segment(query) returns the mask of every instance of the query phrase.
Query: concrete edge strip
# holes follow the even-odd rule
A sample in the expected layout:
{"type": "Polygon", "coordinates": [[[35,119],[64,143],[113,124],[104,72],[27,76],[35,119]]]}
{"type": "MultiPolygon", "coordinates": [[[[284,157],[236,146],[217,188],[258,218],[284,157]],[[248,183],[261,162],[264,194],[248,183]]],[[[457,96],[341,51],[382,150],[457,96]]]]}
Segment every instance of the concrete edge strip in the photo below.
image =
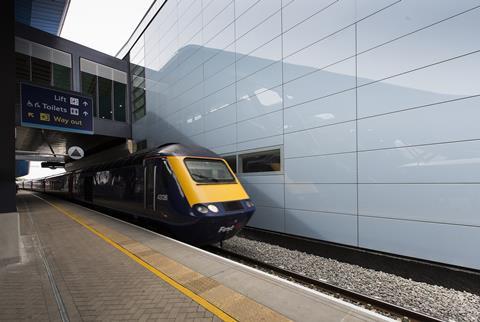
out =
{"type": "MultiPolygon", "coordinates": [[[[100,224],[88,220],[84,221],[82,216],[72,213],[61,207],[55,204],[50,202],[39,196],[34,195],[50,205],[63,214],[67,216],[122,252],[188,297],[224,321],[237,321],[238,317],[242,320],[247,317],[242,314],[232,306],[225,305],[225,302],[219,301],[217,297],[209,290],[216,291],[213,289],[209,288],[203,291],[198,288],[197,282],[201,281],[205,282],[208,278],[202,275],[148,247],[131,239],[126,236],[100,224]],[[172,270],[167,266],[162,269],[170,272],[165,273],[154,266],[163,266],[157,263],[149,262],[148,258],[152,256],[151,252],[174,264],[176,269],[172,270]],[[188,271],[189,276],[193,274],[199,276],[199,278],[187,280],[179,282],[183,276],[175,273],[188,271]],[[119,237],[122,241],[115,241],[115,237],[119,237]],[[200,293],[204,296],[202,296],[196,293],[200,293]],[[219,302],[218,305],[214,302],[219,302]]],[[[254,312],[267,318],[274,318],[278,320],[290,321],[289,319],[261,304],[220,284],[217,291],[228,294],[233,298],[244,303],[249,303],[250,309],[254,312]]]]}

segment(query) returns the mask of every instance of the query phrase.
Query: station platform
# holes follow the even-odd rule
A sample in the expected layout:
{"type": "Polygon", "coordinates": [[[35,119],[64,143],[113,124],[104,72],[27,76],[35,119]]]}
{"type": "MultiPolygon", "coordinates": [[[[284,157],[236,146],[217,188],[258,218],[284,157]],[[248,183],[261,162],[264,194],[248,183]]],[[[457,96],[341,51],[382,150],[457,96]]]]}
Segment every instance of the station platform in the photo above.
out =
{"type": "Polygon", "coordinates": [[[0,321],[198,321],[392,321],[386,317],[257,270],[204,251],[145,229],[70,202],[45,195],[21,191],[16,197],[20,219],[21,262],[0,267],[0,321]]]}

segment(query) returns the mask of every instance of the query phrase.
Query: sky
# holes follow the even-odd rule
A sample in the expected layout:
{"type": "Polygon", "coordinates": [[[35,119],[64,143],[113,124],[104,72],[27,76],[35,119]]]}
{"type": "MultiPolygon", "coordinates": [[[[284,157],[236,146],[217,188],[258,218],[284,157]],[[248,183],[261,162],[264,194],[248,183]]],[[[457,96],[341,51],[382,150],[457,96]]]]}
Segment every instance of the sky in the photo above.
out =
{"type": "MultiPolygon", "coordinates": [[[[125,43],[128,39],[154,0],[71,0],[60,37],[68,39],[75,42],[108,54],[114,56],[125,43]]],[[[30,170],[27,176],[22,177],[22,179],[28,179],[39,178],[64,172],[64,169],[58,169],[52,170],[48,168],[41,168],[40,162],[30,162],[30,170]]]]}
{"type": "Polygon", "coordinates": [[[128,39],[154,0],[71,0],[70,4],[60,36],[70,40],[108,54],[114,56],[128,39]]]}
{"type": "Polygon", "coordinates": [[[41,168],[41,162],[36,162],[38,161],[32,162],[34,161],[30,162],[30,167],[29,174],[20,178],[21,179],[29,180],[30,179],[40,178],[53,175],[56,174],[65,172],[66,171],[62,168],[58,168],[53,170],[48,168],[41,168]]]}

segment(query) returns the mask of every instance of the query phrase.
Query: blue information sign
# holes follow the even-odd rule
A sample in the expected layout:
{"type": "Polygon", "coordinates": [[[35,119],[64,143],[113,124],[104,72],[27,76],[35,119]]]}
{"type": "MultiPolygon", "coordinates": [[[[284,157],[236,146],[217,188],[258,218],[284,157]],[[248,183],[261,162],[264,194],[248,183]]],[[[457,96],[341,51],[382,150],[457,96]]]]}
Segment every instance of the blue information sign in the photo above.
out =
{"type": "Polygon", "coordinates": [[[71,93],[34,85],[25,83],[21,83],[21,125],[23,126],[72,132],[89,134],[93,134],[93,106],[91,98],[71,93]]]}

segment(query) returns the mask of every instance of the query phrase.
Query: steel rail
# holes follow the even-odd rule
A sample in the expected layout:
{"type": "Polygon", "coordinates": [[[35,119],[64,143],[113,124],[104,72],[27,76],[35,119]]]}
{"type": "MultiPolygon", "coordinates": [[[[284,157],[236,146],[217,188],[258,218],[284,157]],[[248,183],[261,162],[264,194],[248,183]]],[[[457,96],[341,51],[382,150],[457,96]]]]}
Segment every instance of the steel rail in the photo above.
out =
{"type": "Polygon", "coordinates": [[[374,308],[387,312],[403,319],[401,321],[424,321],[428,322],[432,321],[437,322],[442,322],[442,320],[411,310],[375,298],[350,290],[322,281],[318,280],[284,269],[275,266],[250,257],[232,252],[225,249],[214,246],[206,246],[204,249],[215,254],[234,259],[238,259],[248,264],[256,266],[266,270],[272,271],[282,276],[291,278],[298,282],[315,286],[321,289],[337,294],[341,295],[346,298],[372,306],[374,308]]]}

